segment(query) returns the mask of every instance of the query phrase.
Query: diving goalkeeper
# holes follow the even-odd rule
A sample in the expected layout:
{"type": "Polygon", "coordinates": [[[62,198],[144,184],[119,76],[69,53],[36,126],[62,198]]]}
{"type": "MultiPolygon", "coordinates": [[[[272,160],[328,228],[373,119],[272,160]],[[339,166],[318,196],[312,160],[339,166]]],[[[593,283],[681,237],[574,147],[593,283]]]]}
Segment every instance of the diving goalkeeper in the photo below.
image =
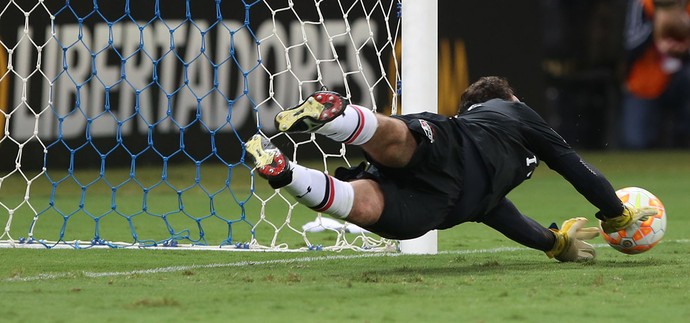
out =
{"type": "Polygon", "coordinates": [[[622,204],[611,185],[601,173],[585,161],[532,109],[518,100],[507,81],[499,77],[484,77],[471,85],[461,96],[461,105],[456,117],[447,117],[431,113],[385,116],[351,103],[336,92],[318,91],[296,107],[278,113],[274,121],[281,132],[311,132],[321,134],[338,142],[361,146],[369,163],[348,169],[339,168],[333,176],[291,162],[266,137],[256,134],[244,145],[256,164],[256,173],[267,179],[272,188],[281,188],[310,208],[363,227],[384,237],[396,239],[412,239],[435,229],[446,229],[468,221],[483,223],[522,245],[545,252],[547,256],[563,261],[587,261],[596,258],[593,246],[584,241],[598,235],[597,228],[585,227],[587,219],[582,217],[567,219],[559,229],[554,223],[548,229],[521,213],[506,196],[511,190],[530,177],[539,163],[544,162],[568,181],[591,203],[599,209],[596,215],[606,232],[615,232],[657,211],[652,209],[630,209],[622,204]]]}

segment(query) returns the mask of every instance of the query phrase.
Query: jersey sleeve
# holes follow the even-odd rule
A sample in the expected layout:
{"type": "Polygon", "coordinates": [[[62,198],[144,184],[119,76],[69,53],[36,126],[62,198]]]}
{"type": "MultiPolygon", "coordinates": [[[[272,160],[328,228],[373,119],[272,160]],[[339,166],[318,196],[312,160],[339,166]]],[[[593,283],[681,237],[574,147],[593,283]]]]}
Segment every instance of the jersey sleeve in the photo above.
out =
{"type": "Polygon", "coordinates": [[[562,176],[582,195],[592,204],[599,209],[597,216],[606,218],[621,215],[623,207],[612,186],[602,173],[582,159],[562,137],[557,133],[535,112],[531,108],[523,106],[521,111],[523,124],[522,132],[529,148],[533,152],[551,168],[562,176]]]}
{"type": "Polygon", "coordinates": [[[520,132],[526,146],[529,150],[536,154],[539,159],[547,163],[550,167],[553,162],[562,156],[568,154],[575,152],[568,143],[554,130],[550,127],[542,117],[529,107],[521,103],[515,103],[514,108],[519,112],[520,128],[520,132]]]}
{"type": "Polygon", "coordinates": [[[585,161],[578,155],[578,154],[574,153],[564,155],[553,161],[549,166],[551,168],[562,176],[582,195],[592,204],[599,209],[596,216],[601,219],[615,217],[623,213],[623,207],[621,202],[617,196],[613,187],[603,174],[594,167],[585,161]]]}

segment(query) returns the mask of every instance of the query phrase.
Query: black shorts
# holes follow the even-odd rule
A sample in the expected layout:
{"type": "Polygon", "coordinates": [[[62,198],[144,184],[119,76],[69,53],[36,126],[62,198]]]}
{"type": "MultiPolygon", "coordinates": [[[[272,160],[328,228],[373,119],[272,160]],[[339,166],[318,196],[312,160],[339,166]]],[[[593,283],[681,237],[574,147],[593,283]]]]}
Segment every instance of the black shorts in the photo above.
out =
{"type": "MultiPolygon", "coordinates": [[[[363,177],[360,173],[357,178],[370,178],[376,180],[379,184],[384,196],[384,209],[378,222],[365,228],[384,237],[398,239],[409,239],[418,237],[433,229],[443,229],[472,219],[477,216],[469,209],[458,209],[463,196],[465,151],[463,135],[453,120],[433,114],[422,113],[395,117],[404,121],[417,140],[418,146],[409,164],[404,168],[390,168],[380,165],[374,160],[368,159],[372,166],[363,177]]],[[[472,151],[469,163],[473,165],[481,163],[478,154],[472,151]]]]}

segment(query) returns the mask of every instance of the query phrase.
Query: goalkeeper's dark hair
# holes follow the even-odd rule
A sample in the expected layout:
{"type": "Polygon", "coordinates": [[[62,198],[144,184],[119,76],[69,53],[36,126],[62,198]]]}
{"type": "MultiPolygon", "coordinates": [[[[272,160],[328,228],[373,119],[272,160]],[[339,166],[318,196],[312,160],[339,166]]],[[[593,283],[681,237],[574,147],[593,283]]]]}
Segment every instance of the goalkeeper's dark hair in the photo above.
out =
{"type": "Polygon", "coordinates": [[[482,77],[467,88],[461,95],[460,106],[457,113],[458,115],[466,111],[470,107],[475,104],[482,103],[492,99],[496,99],[511,100],[514,94],[513,90],[505,78],[494,76],[489,76],[485,77],[482,77]]]}

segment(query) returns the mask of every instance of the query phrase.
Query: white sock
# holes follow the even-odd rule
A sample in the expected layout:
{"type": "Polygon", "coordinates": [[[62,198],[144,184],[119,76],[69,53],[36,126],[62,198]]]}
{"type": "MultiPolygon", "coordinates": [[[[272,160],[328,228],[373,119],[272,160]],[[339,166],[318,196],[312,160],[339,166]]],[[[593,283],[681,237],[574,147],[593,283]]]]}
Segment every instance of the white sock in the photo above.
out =
{"type": "Polygon", "coordinates": [[[291,162],[292,172],[292,182],[283,188],[301,203],[316,211],[325,213],[338,218],[346,218],[349,214],[354,203],[354,191],[352,185],[349,183],[341,181],[317,170],[309,169],[291,162]]]}
{"type": "Polygon", "coordinates": [[[369,141],[373,136],[378,126],[378,122],[374,112],[361,106],[353,105],[348,105],[342,115],[327,123],[322,127],[316,130],[316,132],[336,141],[354,145],[361,145],[369,141]]]}

